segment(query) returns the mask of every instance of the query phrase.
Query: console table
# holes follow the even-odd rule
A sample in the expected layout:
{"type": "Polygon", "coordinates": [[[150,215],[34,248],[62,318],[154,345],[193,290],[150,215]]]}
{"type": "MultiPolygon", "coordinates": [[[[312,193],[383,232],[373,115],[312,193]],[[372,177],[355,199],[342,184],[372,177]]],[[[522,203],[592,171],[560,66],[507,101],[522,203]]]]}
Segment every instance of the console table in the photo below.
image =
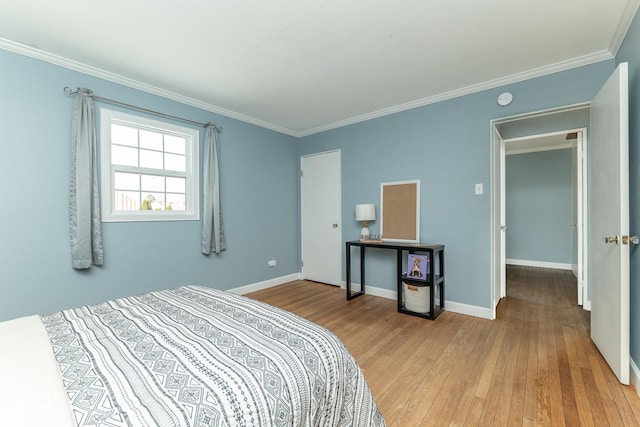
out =
{"type": "Polygon", "coordinates": [[[365,256],[367,248],[390,249],[396,251],[397,283],[397,304],[398,312],[404,313],[433,320],[444,310],[444,245],[439,244],[405,243],[378,241],[346,241],[346,297],[348,301],[365,293],[365,256]],[[402,282],[415,286],[429,286],[429,312],[423,313],[407,310],[403,301],[404,291],[402,282]],[[403,273],[403,255],[406,251],[407,254],[424,253],[429,258],[427,275],[426,280],[416,280],[403,273]],[[360,251],[360,275],[361,289],[357,292],[351,292],[351,251],[352,247],[358,247],[360,251]]]}

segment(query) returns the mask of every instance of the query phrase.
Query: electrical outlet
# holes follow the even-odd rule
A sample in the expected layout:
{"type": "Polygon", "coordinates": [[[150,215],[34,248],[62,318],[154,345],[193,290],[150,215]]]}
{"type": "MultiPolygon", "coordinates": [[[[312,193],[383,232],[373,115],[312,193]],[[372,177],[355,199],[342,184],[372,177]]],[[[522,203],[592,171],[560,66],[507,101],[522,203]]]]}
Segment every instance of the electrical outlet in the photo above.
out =
{"type": "Polygon", "coordinates": [[[276,259],[273,259],[273,258],[267,262],[267,266],[270,267],[275,267],[277,264],[276,259]]]}

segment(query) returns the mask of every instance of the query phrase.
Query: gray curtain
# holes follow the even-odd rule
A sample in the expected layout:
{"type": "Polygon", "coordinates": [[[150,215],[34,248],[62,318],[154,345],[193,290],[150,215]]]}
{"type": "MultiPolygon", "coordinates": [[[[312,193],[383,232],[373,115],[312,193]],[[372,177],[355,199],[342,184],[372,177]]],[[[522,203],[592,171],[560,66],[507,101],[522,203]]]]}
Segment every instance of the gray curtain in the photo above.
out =
{"type": "Polygon", "coordinates": [[[219,173],[219,147],[217,129],[212,125],[207,125],[204,146],[204,164],[203,191],[204,195],[203,206],[202,253],[208,255],[213,252],[217,254],[226,249],[226,244],[223,225],[220,198],[219,173]]]}
{"type": "Polygon", "coordinates": [[[101,233],[100,197],[97,174],[96,139],[93,102],[91,91],[84,89],[79,89],[74,101],[72,122],[71,139],[70,203],[70,233],[72,264],[73,269],[86,269],[94,265],[103,265],[103,251],[101,233]]]}

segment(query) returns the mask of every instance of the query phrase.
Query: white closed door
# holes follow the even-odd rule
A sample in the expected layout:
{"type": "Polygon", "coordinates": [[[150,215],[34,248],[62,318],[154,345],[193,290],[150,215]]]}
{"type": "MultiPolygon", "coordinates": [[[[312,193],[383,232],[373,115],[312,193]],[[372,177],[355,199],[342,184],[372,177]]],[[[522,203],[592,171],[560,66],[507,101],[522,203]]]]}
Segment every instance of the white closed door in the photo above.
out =
{"type": "Polygon", "coordinates": [[[339,286],[341,282],[342,239],[341,230],[341,154],[339,150],[301,157],[301,216],[302,258],[302,275],[303,279],[315,281],[339,286]]]}
{"type": "Polygon", "coordinates": [[[628,68],[626,63],[621,63],[591,103],[591,152],[590,156],[591,192],[591,223],[589,235],[590,245],[589,258],[591,313],[591,338],[621,383],[629,385],[629,207],[628,136],[628,68]]]}

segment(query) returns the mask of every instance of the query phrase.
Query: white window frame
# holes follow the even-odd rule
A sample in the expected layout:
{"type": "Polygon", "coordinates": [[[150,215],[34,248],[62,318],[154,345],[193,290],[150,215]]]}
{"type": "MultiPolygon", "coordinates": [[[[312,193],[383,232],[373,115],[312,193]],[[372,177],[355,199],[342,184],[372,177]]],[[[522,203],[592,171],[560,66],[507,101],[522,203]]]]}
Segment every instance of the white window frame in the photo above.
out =
{"type": "MultiPolygon", "coordinates": [[[[100,156],[101,176],[101,209],[103,222],[159,221],[200,220],[199,168],[199,150],[200,134],[198,130],[115,110],[100,108],[100,156]],[[114,182],[115,172],[120,168],[111,164],[111,126],[113,122],[146,129],[175,134],[186,137],[186,167],[185,171],[186,183],[186,204],[185,211],[172,211],[168,210],[158,211],[141,210],[135,211],[115,211],[115,199],[114,182]]],[[[139,171],[144,173],[148,169],[138,168],[139,171]]],[[[130,167],[120,170],[131,171],[130,167]]]]}

